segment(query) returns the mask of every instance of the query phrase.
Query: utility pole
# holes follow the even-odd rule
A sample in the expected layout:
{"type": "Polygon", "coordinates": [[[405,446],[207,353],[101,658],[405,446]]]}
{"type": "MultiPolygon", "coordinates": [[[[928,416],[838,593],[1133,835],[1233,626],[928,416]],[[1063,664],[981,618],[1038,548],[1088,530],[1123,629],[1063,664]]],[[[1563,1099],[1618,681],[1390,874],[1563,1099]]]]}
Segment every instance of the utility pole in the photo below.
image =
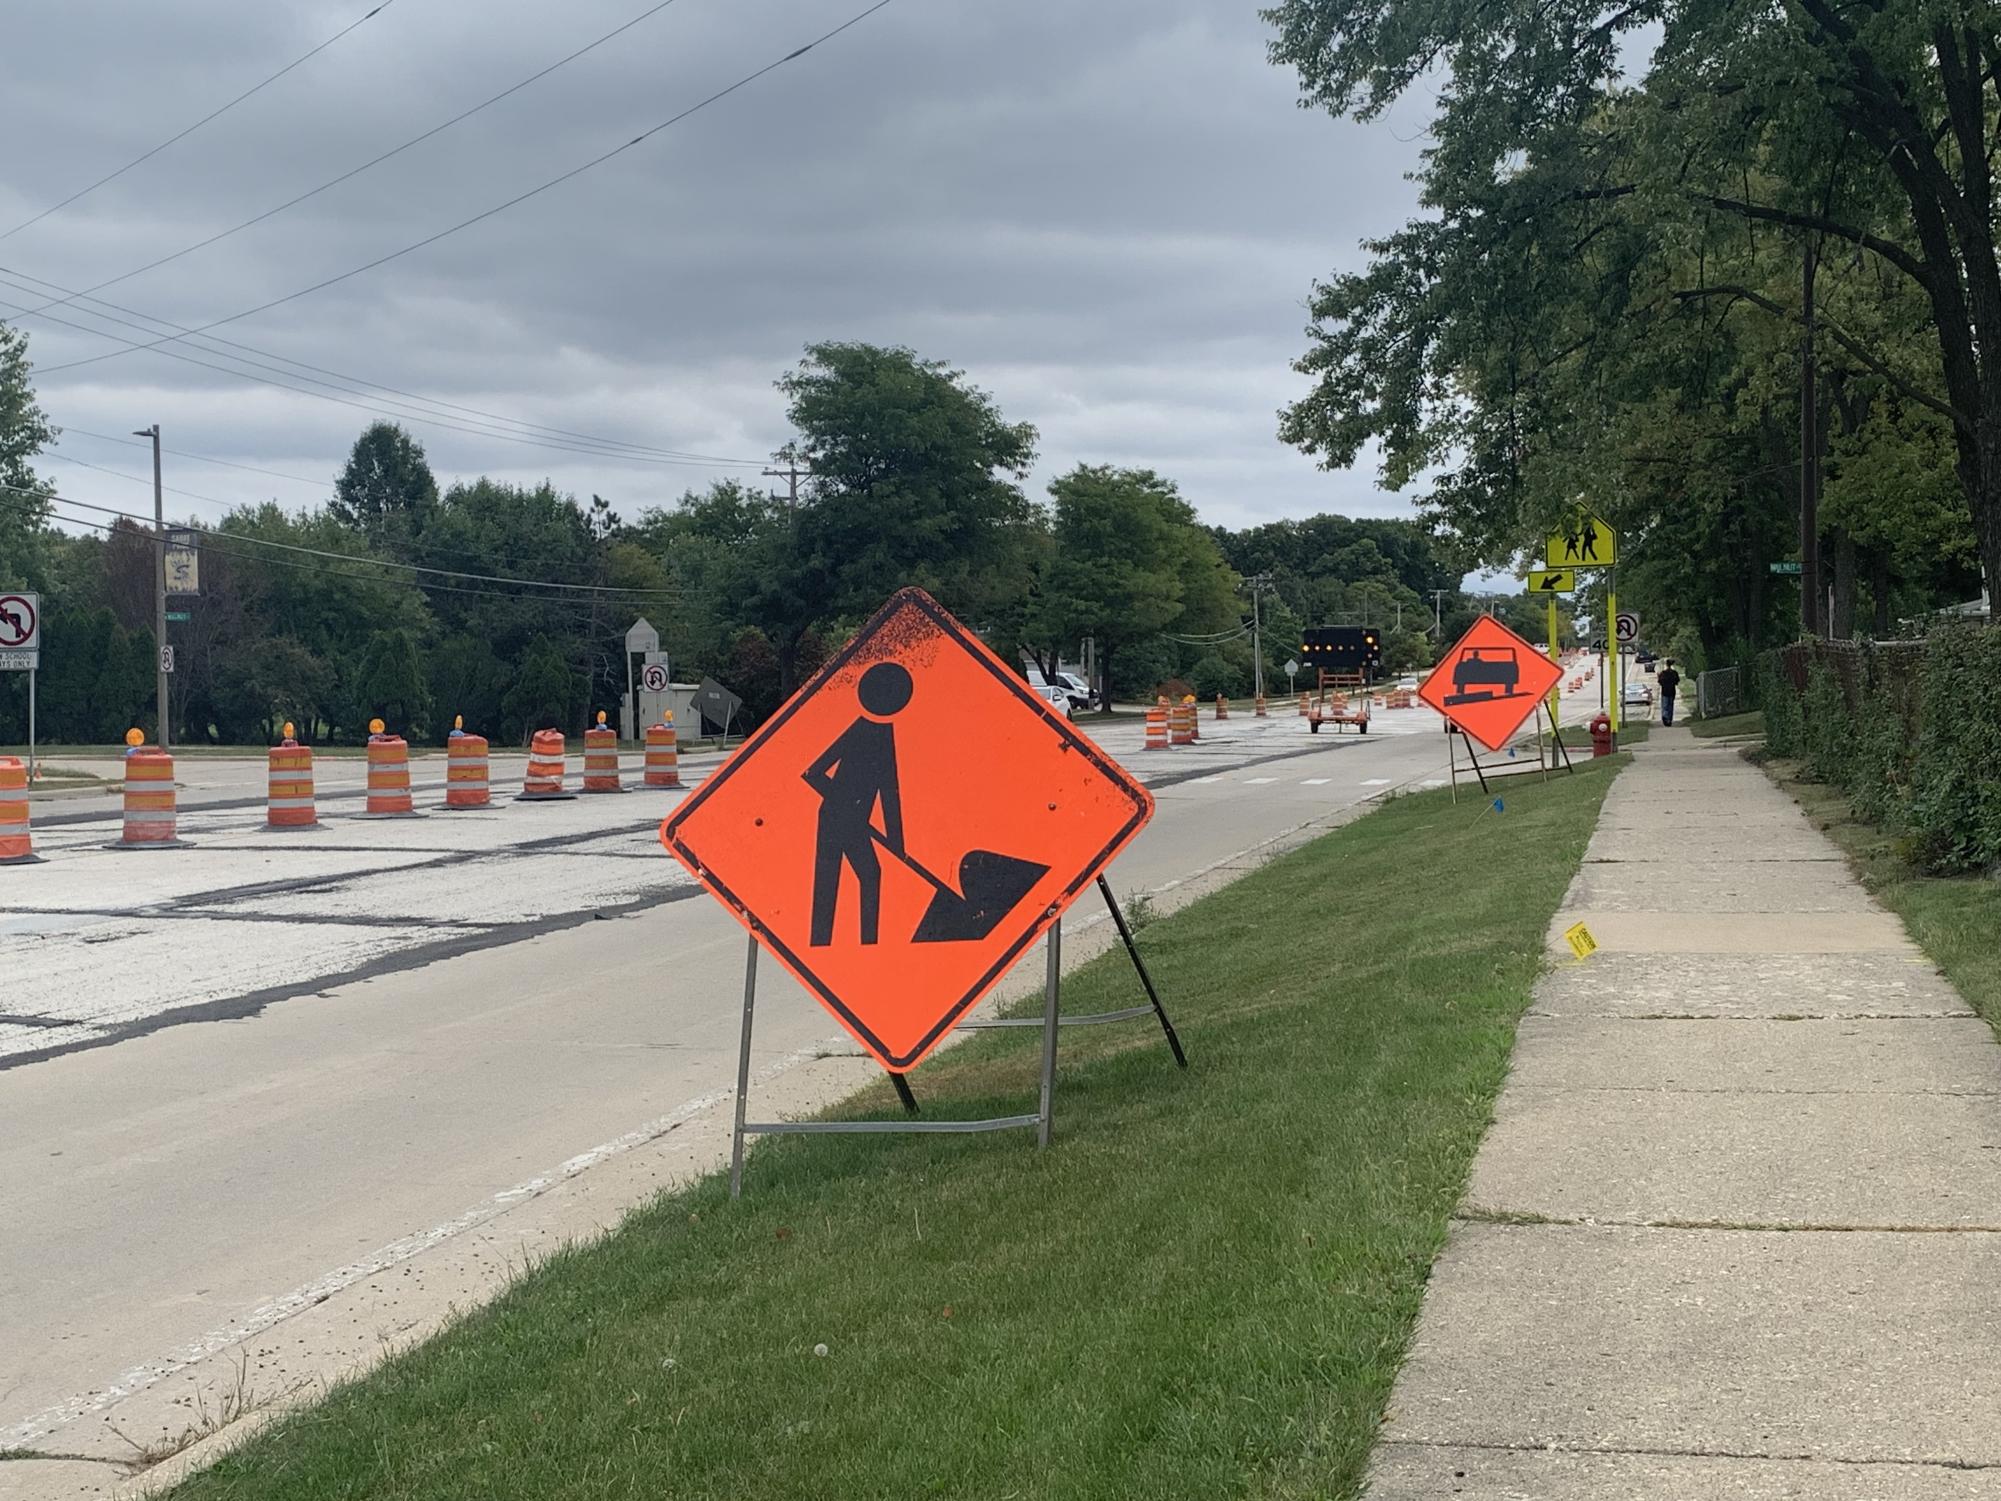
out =
{"type": "Polygon", "coordinates": [[[770,496],[774,500],[785,498],[789,512],[796,513],[799,495],[799,482],[802,477],[810,474],[810,470],[802,470],[797,463],[797,450],[795,445],[788,444],[773,457],[784,462],[785,468],[766,468],[761,471],[764,476],[787,479],[789,488],[787,496],[781,497],[775,493],[770,496]]]}
{"type": "Polygon", "coordinates": [[[1254,698],[1262,698],[1264,694],[1264,667],[1261,639],[1261,594],[1271,587],[1271,575],[1267,572],[1253,576],[1245,581],[1251,590],[1253,605],[1252,637],[1253,643],[1254,698]]]}
{"type": "Polygon", "coordinates": [[[1800,482],[1799,539],[1801,566],[1801,623],[1806,635],[1817,638],[1823,635],[1817,513],[1819,490],[1816,372],[1814,363],[1816,246],[1810,235],[1804,243],[1802,293],[1803,334],[1801,351],[1800,482]]]}
{"type": "Polygon", "coordinates": [[[151,438],[152,445],[155,523],[155,565],[154,569],[156,641],[156,682],[159,749],[170,749],[168,678],[166,667],[167,635],[165,564],[166,545],[161,462],[161,431],[156,422],[149,429],[136,431],[134,435],[151,438]]]}
{"type": "Polygon", "coordinates": [[[1442,631],[1442,594],[1446,591],[1436,589],[1431,591],[1434,601],[1434,625],[1432,633],[1435,640],[1440,638],[1442,631]]]}

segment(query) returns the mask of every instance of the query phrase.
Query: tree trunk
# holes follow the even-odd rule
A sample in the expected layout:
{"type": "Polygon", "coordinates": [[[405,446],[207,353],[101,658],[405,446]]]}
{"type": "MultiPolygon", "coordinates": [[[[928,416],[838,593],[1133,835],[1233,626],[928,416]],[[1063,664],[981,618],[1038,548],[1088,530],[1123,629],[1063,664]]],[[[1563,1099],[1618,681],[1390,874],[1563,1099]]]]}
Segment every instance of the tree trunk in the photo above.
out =
{"type": "Polygon", "coordinates": [[[1834,528],[1830,534],[1833,565],[1831,570],[1832,608],[1828,634],[1835,639],[1853,639],[1854,633],[1855,612],[1857,593],[1857,549],[1852,536],[1845,528],[1834,528]]]}

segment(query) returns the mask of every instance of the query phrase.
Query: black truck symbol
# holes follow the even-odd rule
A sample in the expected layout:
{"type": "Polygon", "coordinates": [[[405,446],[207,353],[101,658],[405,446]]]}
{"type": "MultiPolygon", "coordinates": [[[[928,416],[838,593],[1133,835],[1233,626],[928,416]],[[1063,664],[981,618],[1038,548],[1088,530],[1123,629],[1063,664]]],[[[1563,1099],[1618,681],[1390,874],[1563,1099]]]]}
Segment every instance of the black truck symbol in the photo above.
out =
{"type": "Polygon", "coordinates": [[[1508,647],[1471,648],[1454,664],[1452,674],[1455,693],[1444,698],[1445,705],[1455,705],[1518,696],[1520,669],[1515,650],[1508,647]]]}

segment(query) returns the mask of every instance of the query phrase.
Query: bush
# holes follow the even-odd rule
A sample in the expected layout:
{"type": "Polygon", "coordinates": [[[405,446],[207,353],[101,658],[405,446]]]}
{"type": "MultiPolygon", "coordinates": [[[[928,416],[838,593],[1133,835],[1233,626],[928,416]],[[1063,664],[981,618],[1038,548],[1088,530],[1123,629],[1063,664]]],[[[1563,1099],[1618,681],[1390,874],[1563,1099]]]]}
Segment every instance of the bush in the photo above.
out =
{"type": "Polygon", "coordinates": [[[1201,701],[1210,702],[1218,695],[1234,698],[1243,696],[1248,690],[1246,674],[1242,668],[1218,655],[1210,654],[1197,662],[1191,672],[1192,690],[1201,701]]]}
{"type": "Polygon", "coordinates": [[[1858,816],[1877,825],[1901,826],[1907,815],[1916,727],[1911,712],[1918,686],[1911,678],[1911,668],[1917,664],[1893,660],[1881,650],[1871,650],[1863,656],[1862,698],[1854,720],[1854,757],[1848,791],[1858,816]]]}
{"type": "Polygon", "coordinates": [[[2001,631],[1959,626],[1939,631],[1927,642],[1920,679],[1920,724],[1913,756],[1907,823],[1918,863],[1935,874],[1987,871],[2001,864],[2001,631]]]}
{"type": "Polygon", "coordinates": [[[1855,757],[1855,715],[1834,669],[1817,654],[1809,667],[1807,691],[1801,701],[1803,718],[1799,737],[1804,772],[1811,778],[1845,790],[1851,786],[1855,757]]]}
{"type": "Polygon", "coordinates": [[[1768,653],[1760,658],[1755,681],[1758,705],[1764,712],[1767,750],[1774,756],[1791,757],[1801,754],[1803,717],[1801,700],[1783,666],[1777,653],[1768,653]]]}

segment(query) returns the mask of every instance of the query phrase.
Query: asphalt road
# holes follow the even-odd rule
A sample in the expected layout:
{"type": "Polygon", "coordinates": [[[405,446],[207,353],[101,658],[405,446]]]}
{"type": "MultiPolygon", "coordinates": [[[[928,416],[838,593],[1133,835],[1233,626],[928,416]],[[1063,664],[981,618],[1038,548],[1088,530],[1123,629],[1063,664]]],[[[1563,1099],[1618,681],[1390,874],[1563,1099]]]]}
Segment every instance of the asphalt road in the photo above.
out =
{"type": "MultiPolygon", "coordinates": [[[[340,816],[312,835],[263,832],[260,808],[238,806],[262,765],[186,760],[191,849],[133,854],[105,849],[117,827],[107,812],[64,802],[37,808],[39,865],[0,870],[0,1184],[0,1444],[114,1461],[182,1431],[239,1389],[258,1401],[314,1389],[496,1290],[522,1261],[606,1225],[658,1188],[714,1163],[726,1147],[743,978],[745,935],[659,848],[654,830],[678,794],[654,792],[382,823],[340,816]]],[[[1311,735],[1294,715],[1204,723],[1202,745],[1146,754],[1137,723],[1106,726],[1100,741],[1153,787],[1159,815],[1111,872],[1116,889],[1168,909],[1355,812],[1388,789],[1441,782],[1447,748],[1435,714],[1379,711],[1373,734],[1311,735]]],[[[752,1114],[808,1109],[840,1096],[873,1071],[827,1015],[769,963],[761,971],[752,1114]]],[[[83,1461],[0,1464],[0,1496],[100,1494],[111,1466],[83,1461]]],[[[1065,960],[1078,961],[1111,939],[1110,924],[1082,903],[1066,926],[1065,960]]],[[[1011,983],[1030,984],[1043,966],[1031,953],[1011,983]]],[[[1575,697],[1595,709],[1595,680],[1575,697]]]]}

